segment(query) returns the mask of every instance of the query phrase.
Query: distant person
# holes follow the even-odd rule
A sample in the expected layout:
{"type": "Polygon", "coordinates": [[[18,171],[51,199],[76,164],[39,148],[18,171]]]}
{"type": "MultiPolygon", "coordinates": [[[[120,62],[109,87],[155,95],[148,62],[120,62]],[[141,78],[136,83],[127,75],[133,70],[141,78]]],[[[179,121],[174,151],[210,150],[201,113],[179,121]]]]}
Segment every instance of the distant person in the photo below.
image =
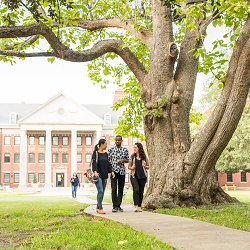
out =
{"type": "Polygon", "coordinates": [[[112,195],[112,199],[113,207],[112,212],[116,212],[118,211],[123,212],[123,210],[121,207],[122,199],[123,195],[123,191],[125,183],[125,174],[126,172],[124,163],[128,163],[129,161],[129,153],[128,149],[121,146],[122,142],[122,137],[118,134],[115,138],[115,146],[111,148],[109,148],[108,152],[108,156],[112,166],[111,183],[112,195]],[[118,194],[117,191],[117,184],[118,186],[118,194]]]}
{"type": "Polygon", "coordinates": [[[112,168],[110,163],[108,159],[108,155],[105,151],[107,147],[107,143],[105,139],[100,139],[97,145],[95,146],[94,151],[92,157],[92,168],[95,175],[95,179],[98,181],[95,184],[98,192],[97,197],[97,203],[96,212],[100,214],[106,214],[103,210],[102,202],[103,200],[104,194],[106,187],[108,177],[108,173],[112,173],[112,168]]]}
{"type": "Polygon", "coordinates": [[[147,176],[146,169],[150,168],[149,167],[149,164],[148,159],[145,154],[142,144],[137,142],[134,146],[134,154],[132,154],[129,160],[129,164],[128,169],[132,170],[131,171],[131,175],[130,177],[131,183],[133,187],[133,197],[135,209],[135,212],[142,212],[141,206],[143,198],[143,196],[145,185],[147,181],[147,176]]]}
{"type": "Polygon", "coordinates": [[[72,199],[76,199],[76,196],[78,185],[80,189],[80,182],[76,173],[73,173],[73,177],[71,177],[70,181],[72,189],[72,199]]]}

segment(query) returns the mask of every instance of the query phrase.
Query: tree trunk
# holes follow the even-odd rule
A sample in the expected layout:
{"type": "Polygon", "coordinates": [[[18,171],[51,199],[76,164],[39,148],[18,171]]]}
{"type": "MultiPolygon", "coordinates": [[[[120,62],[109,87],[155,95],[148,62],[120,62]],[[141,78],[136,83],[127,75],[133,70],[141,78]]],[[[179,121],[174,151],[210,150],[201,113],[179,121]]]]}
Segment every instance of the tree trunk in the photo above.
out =
{"type": "Polygon", "coordinates": [[[249,18],[236,44],[225,80],[223,91],[217,106],[207,123],[191,144],[189,125],[189,112],[192,105],[198,67],[198,60],[189,51],[202,45],[202,41],[197,39],[197,30],[191,32],[187,30],[181,46],[176,72],[173,78],[173,57],[170,51],[165,50],[172,42],[171,32],[163,32],[173,27],[161,16],[167,16],[163,6],[159,7],[161,2],[156,0],[153,6],[153,15],[158,16],[154,20],[154,34],[155,40],[151,51],[150,70],[142,85],[142,96],[146,109],[144,116],[144,127],[147,150],[150,162],[150,180],[149,187],[143,201],[143,206],[154,209],[159,208],[173,208],[214,203],[237,202],[236,198],[231,197],[223,191],[216,179],[215,166],[217,160],[231,138],[237,126],[244,108],[250,85],[250,22],[249,18]],[[167,94],[171,94],[164,103],[162,97],[167,94]],[[157,22],[165,25],[157,26],[157,22]],[[157,27],[157,37],[155,31],[157,27]]]}

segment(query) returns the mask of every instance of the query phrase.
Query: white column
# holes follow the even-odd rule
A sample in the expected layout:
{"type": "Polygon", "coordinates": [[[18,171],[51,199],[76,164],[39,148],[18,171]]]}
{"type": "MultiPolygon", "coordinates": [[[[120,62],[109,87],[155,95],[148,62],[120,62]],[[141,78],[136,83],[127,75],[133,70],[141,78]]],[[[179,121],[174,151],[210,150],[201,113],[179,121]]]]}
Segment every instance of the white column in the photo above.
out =
{"type": "Polygon", "coordinates": [[[71,130],[71,177],[75,171],[76,173],[77,171],[77,131],[75,130],[71,130]]]}
{"type": "Polygon", "coordinates": [[[94,146],[98,143],[101,138],[101,135],[102,131],[100,130],[96,130],[94,140],[94,146]]]}
{"type": "Polygon", "coordinates": [[[27,135],[26,130],[21,130],[20,153],[20,159],[19,176],[20,180],[19,181],[19,188],[22,188],[27,187],[27,135]]]}
{"type": "Polygon", "coordinates": [[[45,187],[49,187],[48,188],[52,187],[51,178],[51,130],[46,130],[46,147],[45,164],[45,187]]]}

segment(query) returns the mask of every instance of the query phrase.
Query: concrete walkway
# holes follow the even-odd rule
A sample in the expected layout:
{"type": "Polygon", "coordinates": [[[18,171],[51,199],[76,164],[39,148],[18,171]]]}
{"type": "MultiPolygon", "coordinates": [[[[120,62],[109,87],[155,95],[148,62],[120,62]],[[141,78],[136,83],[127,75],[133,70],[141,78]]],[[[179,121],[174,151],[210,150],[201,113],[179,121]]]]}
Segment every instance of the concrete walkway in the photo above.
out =
{"type": "MultiPolygon", "coordinates": [[[[108,203],[103,203],[104,210],[107,214],[101,215],[95,212],[96,205],[96,201],[88,198],[89,194],[93,196],[92,189],[81,188],[81,189],[77,191],[77,201],[91,205],[85,209],[85,213],[95,216],[99,216],[130,225],[133,229],[155,235],[158,238],[164,242],[168,242],[172,246],[178,249],[193,250],[224,250],[228,249],[237,250],[250,250],[250,232],[243,231],[220,226],[205,222],[176,216],[166,215],[142,211],[144,212],[134,212],[134,209],[132,205],[122,205],[124,212],[111,213],[112,205],[108,203]]],[[[44,196],[67,197],[71,198],[71,192],[69,188],[55,188],[51,189],[45,190],[38,194],[34,194],[33,196],[44,196]]]]}

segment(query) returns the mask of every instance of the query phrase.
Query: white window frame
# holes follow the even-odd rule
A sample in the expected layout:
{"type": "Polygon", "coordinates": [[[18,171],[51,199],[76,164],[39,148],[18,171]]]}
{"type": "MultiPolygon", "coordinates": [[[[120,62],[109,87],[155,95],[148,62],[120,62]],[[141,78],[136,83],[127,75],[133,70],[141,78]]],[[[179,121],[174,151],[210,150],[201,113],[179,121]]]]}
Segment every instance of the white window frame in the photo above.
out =
{"type": "Polygon", "coordinates": [[[45,173],[38,173],[38,182],[41,183],[45,183],[45,173]],[[41,180],[41,176],[43,176],[42,178],[42,182],[41,180]]]}
{"type": "Polygon", "coordinates": [[[77,163],[82,163],[82,154],[81,153],[77,153],[77,163]]]}
{"type": "Polygon", "coordinates": [[[85,161],[86,163],[90,163],[91,161],[92,155],[90,153],[86,153],[85,157],[85,161]]]}
{"type": "Polygon", "coordinates": [[[124,137],[123,140],[123,146],[129,146],[129,138],[128,137],[124,137]]]}
{"type": "Polygon", "coordinates": [[[78,178],[80,183],[82,183],[82,173],[77,173],[78,178]]]}
{"type": "Polygon", "coordinates": [[[107,124],[111,124],[111,114],[110,113],[106,113],[104,116],[104,123],[107,124]]]}
{"type": "Polygon", "coordinates": [[[69,137],[67,136],[62,136],[62,145],[64,146],[68,146],[69,144],[69,137]],[[64,139],[66,139],[67,137],[67,140],[64,141],[64,139]]]}
{"type": "Polygon", "coordinates": [[[52,163],[58,163],[58,153],[53,153],[52,156],[52,163]],[[54,161],[54,155],[57,155],[57,161],[54,161]]]}
{"type": "Polygon", "coordinates": [[[134,147],[135,143],[139,142],[138,141],[138,138],[134,137],[132,139],[133,143],[132,144],[134,147]]]}
{"type": "Polygon", "coordinates": [[[14,139],[14,145],[20,145],[21,138],[19,137],[21,136],[15,136],[14,139]]]}
{"type": "Polygon", "coordinates": [[[35,173],[28,173],[28,183],[33,183],[35,173]],[[33,176],[32,177],[32,175],[33,175],[33,176]]]}
{"type": "Polygon", "coordinates": [[[4,156],[4,163],[10,163],[10,153],[5,153],[4,156]],[[7,162],[5,157],[8,157],[9,154],[9,162],[8,160],[7,162]]]}
{"type": "Polygon", "coordinates": [[[39,136],[39,145],[45,145],[45,136],[39,136]],[[43,137],[43,141],[42,139],[43,137]]]}
{"type": "Polygon", "coordinates": [[[44,163],[45,161],[45,154],[43,153],[39,153],[38,158],[38,162],[40,163],[44,163]],[[43,160],[40,161],[40,155],[43,155],[43,160]]]}
{"type": "Polygon", "coordinates": [[[14,124],[17,122],[17,116],[16,112],[11,112],[9,115],[9,123],[14,124]],[[14,122],[12,122],[12,118],[13,116],[11,115],[14,115],[14,122]]]}
{"type": "Polygon", "coordinates": [[[33,145],[35,145],[35,140],[35,136],[29,136],[29,145],[33,145]],[[34,143],[32,144],[32,142],[31,138],[34,138],[34,142],[33,140],[34,143]]]}
{"type": "Polygon", "coordinates": [[[18,173],[14,173],[14,183],[19,183],[20,181],[20,174],[18,173]],[[17,182],[16,178],[17,179],[19,180],[17,182]],[[19,177],[17,177],[17,176],[18,176],[19,177]]]}
{"type": "Polygon", "coordinates": [[[11,136],[5,136],[4,139],[4,145],[11,145],[11,136]]]}
{"type": "Polygon", "coordinates": [[[53,136],[52,139],[52,145],[54,146],[58,146],[59,144],[59,137],[57,136],[53,136]],[[54,142],[54,138],[57,138],[57,144],[55,143],[54,142]]]}
{"type": "Polygon", "coordinates": [[[92,137],[90,136],[86,136],[85,139],[85,145],[88,146],[92,146],[92,137]],[[88,141],[88,140],[90,137],[90,145],[88,141]]]}
{"type": "Polygon", "coordinates": [[[67,153],[63,153],[62,156],[62,164],[63,163],[68,163],[68,158],[68,154],[67,153]],[[67,162],[63,161],[64,160],[63,156],[66,155],[67,157],[64,159],[67,159],[67,161],[65,161],[67,162]]]}
{"type": "Polygon", "coordinates": [[[4,183],[10,183],[10,173],[4,173],[4,183]],[[6,177],[8,176],[8,181],[6,181],[6,177]]]}
{"type": "Polygon", "coordinates": [[[14,153],[14,159],[14,163],[20,163],[20,153],[14,153]],[[19,155],[19,157],[18,161],[16,161],[16,157],[15,156],[18,155],[19,155]]]}
{"type": "Polygon", "coordinates": [[[35,163],[35,153],[29,153],[29,163],[35,163]],[[30,160],[30,158],[31,160],[30,155],[34,155],[34,162],[31,162],[30,160]]]}
{"type": "Polygon", "coordinates": [[[77,136],[77,146],[82,146],[82,136],[77,136]]]}

